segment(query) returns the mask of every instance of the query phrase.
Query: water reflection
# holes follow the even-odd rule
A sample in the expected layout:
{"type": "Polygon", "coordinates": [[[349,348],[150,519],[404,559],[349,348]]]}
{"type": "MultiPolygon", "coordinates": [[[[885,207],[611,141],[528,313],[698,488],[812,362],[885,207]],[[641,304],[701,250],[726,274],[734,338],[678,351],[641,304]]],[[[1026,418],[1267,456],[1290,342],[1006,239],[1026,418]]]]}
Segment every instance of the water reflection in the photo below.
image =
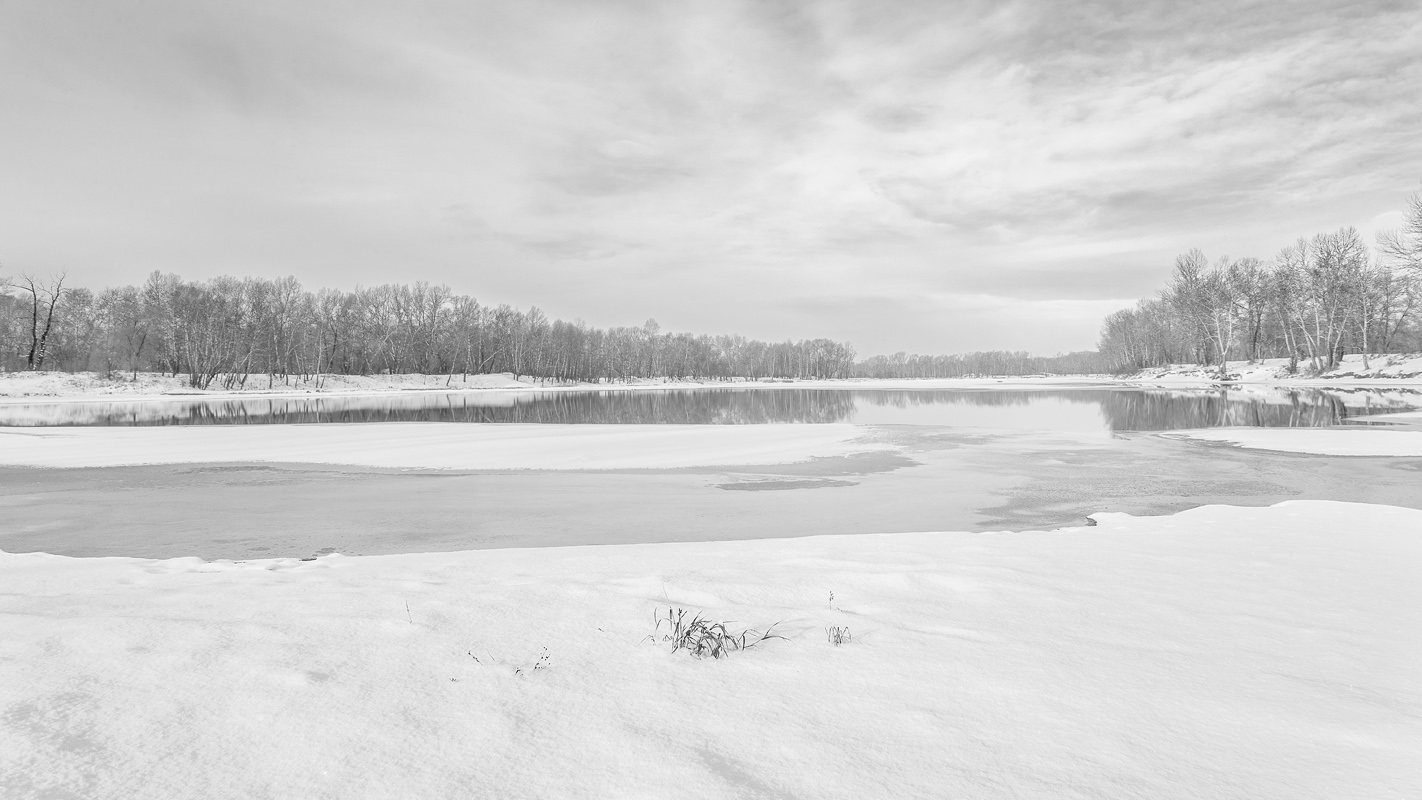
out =
{"type": "MultiPolygon", "coordinates": [[[[1245,389],[1190,390],[1126,389],[1015,390],[966,392],[910,391],[864,392],[860,402],[909,410],[926,405],[955,405],[1040,408],[1052,403],[1069,403],[1098,406],[1104,427],[1114,431],[1154,431],[1227,426],[1278,427],[1317,427],[1345,424],[1351,417],[1410,410],[1422,406],[1422,391],[1414,389],[1286,389],[1253,387],[1245,389]]],[[[1029,411],[1021,416],[1030,419],[1033,413],[1029,411]]]]}
{"type": "Polygon", "coordinates": [[[214,400],[194,399],[117,403],[105,402],[0,404],[0,426],[92,426],[335,423],[426,421],[473,423],[724,424],[852,422],[1050,429],[1076,426],[1111,431],[1149,431],[1222,426],[1311,427],[1341,424],[1354,416],[1422,407],[1422,391],[1411,389],[1378,390],[1245,388],[1194,391],[1124,388],[1015,390],[914,390],[716,389],[620,391],[429,393],[357,397],[304,397],[214,400]]]}

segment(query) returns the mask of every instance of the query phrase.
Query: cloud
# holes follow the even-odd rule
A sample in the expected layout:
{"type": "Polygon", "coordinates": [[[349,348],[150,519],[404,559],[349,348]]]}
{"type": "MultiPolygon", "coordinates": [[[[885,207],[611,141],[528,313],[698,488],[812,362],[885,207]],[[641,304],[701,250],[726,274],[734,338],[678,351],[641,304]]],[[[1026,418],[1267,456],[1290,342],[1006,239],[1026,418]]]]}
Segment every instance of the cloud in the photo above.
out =
{"type": "Polygon", "coordinates": [[[1421,177],[1422,22],[1413,3],[1234,2],[940,3],[654,2],[473,4],[439,0],[404,3],[157,2],[102,7],[61,1],[0,6],[0,100],[15,120],[0,158],[8,189],[0,199],[7,262],[40,269],[61,265],[87,284],[134,282],[156,267],[198,277],[226,272],[298,275],[308,286],[428,278],[495,302],[531,303],[601,325],[658,317],[667,327],[852,338],[862,351],[990,348],[983,331],[1031,350],[1079,349],[1094,342],[1101,309],[1150,291],[1175,253],[1189,247],[1266,257],[1295,236],[1375,217],[1399,206],[1421,177]]]}

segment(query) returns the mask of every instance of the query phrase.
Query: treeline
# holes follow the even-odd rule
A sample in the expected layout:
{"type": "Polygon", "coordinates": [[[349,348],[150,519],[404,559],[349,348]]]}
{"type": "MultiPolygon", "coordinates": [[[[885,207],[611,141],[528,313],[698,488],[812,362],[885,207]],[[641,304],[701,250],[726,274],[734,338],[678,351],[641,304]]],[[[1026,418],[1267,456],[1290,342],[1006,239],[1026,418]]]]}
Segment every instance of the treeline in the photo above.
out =
{"type": "Polygon", "coordinates": [[[275,279],[221,277],[206,281],[186,281],[173,274],[154,273],[144,285],[92,290],[65,285],[64,277],[21,277],[0,290],[0,371],[41,370],[113,373],[160,372],[187,376],[192,387],[242,388],[253,374],[273,380],[329,374],[460,374],[503,373],[559,381],[614,382],[637,378],[705,379],[928,378],[1101,371],[1103,363],[1091,352],[1049,357],[1002,351],[932,356],[897,354],[856,362],[853,345],[824,338],[770,343],[742,337],[663,333],[654,320],[637,327],[593,328],[579,321],[550,320],[536,307],[523,311],[506,305],[490,306],[441,286],[421,282],[342,290],[307,291],[294,277],[275,279]]]}
{"type": "Polygon", "coordinates": [[[142,285],[92,290],[67,286],[63,276],[0,281],[0,371],[39,370],[185,374],[194,387],[240,388],[253,374],[279,378],[333,374],[460,374],[499,373],[569,382],[613,382],[641,378],[693,379],[929,378],[1117,372],[1178,363],[1218,364],[1223,373],[1225,360],[1286,357],[1316,373],[1336,366],[1345,353],[1422,352],[1422,199],[1422,192],[1410,197],[1404,229],[1380,234],[1375,255],[1352,227],[1299,240],[1266,262],[1253,258],[1209,260],[1199,249],[1178,256],[1169,285],[1156,296],[1107,317],[1097,350],[1046,357],[1003,351],[948,355],[879,355],[858,362],[852,345],[823,338],[770,343],[740,337],[663,333],[654,320],[637,327],[594,328],[580,321],[549,320],[541,310],[488,305],[426,282],[310,292],[293,277],[275,279],[222,277],[200,282],[156,272],[142,285]]]}
{"type": "Polygon", "coordinates": [[[839,378],[851,375],[856,355],[850,344],[823,339],[769,343],[741,337],[662,333],[654,320],[637,327],[594,328],[579,321],[550,320],[536,306],[524,312],[506,305],[492,306],[429,283],[387,285],[353,290],[305,290],[296,279],[224,278],[188,282],[172,274],[154,273],[143,286],[125,286],[97,292],[66,286],[61,276],[41,280],[25,276],[0,293],[0,369],[117,372],[151,371],[187,375],[192,386],[238,388],[253,374],[271,377],[395,373],[455,374],[502,373],[564,381],[607,382],[649,377],[682,379],[839,378]]]}
{"type": "Polygon", "coordinates": [[[1198,248],[1178,256],[1168,286],[1155,297],[1106,317],[1098,348],[1111,370],[1128,371],[1177,363],[1218,364],[1223,374],[1225,361],[1287,356],[1294,371],[1303,363],[1314,373],[1334,368],[1346,353],[1416,352],[1422,349],[1422,193],[1410,197],[1404,229],[1380,233],[1374,254],[1353,227],[1302,239],[1283,249],[1269,262],[1254,258],[1208,260],[1198,248]]]}
{"type": "Polygon", "coordinates": [[[963,354],[941,355],[922,355],[900,352],[890,356],[879,355],[868,358],[856,364],[853,371],[854,377],[889,379],[920,378],[954,378],[984,376],[1022,376],[1038,374],[1081,374],[1098,373],[1106,370],[1106,364],[1096,351],[1084,351],[1048,357],[1030,355],[1026,352],[986,351],[963,354]]]}

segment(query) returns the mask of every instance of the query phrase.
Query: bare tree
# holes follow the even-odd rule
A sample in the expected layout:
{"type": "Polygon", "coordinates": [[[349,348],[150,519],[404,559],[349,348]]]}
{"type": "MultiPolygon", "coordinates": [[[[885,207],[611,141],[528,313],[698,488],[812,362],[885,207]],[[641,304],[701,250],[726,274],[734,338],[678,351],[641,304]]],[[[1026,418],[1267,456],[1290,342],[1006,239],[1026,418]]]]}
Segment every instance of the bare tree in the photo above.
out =
{"type": "Polygon", "coordinates": [[[18,286],[21,291],[29,294],[31,311],[29,328],[30,344],[26,361],[26,369],[33,371],[41,370],[48,352],[49,338],[53,325],[55,312],[64,293],[63,285],[67,274],[61,273],[41,281],[29,274],[22,274],[18,286]]]}
{"type": "Polygon", "coordinates": [[[1171,308],[1181,323],[1192,358],[1196,363],[1205,363],[1208,359],[1208,321],[1210,317],[1210,289],[1207,285],[1208,260],[1203,252],[1196,248],[1177,256],[1174,269],[1165,296],[1171,308]]]}
{"type": "Polygon", "coordinates": [[[1374,292],[1380,300],[1384,349],[1390,348],[1394,339],[1411,318],[1415,309],[1422,300],[1422,190],[1408,197],[1403,228],[1379,232],[1377,239],[1377,248],[1380,258],[1372,277],[1374,292]]]}
{"type": "Polygon", "coordinates": [[[1112,367],[1137,369],[1185,361],[1208,363],[1243,356],[1253,361],[1263,357],[1288,356],[1290,372],[1297,372],[1299,358],[1309,358],[1315,373],[1336,367],[1344,353],[1362,353],[1366,369],[1371,354],[1416,350],[1422,343],[1422,326],[1417,325],[1422,307],[1422,195],[1422,191],[1409,198],[1404,227],[1378,235],[1378,259],[1373,259],[1355,230],[1349,228],[1305,238],[1281,250],[1270,264],[1249,258],[1211,267],[1201,252],[1193,249],[1177,257],[1169,284],[1158,296],[1107,317],[1098,343],[1100,356],[1112,367]]]}
{"type": "Polygon", "coordinates": [[[1394,267],[1407,273],[1415,280],[1422,280],[1422,190],[1409,197],[1403,228],[1379,232],[1377,239],[1378,249],[1384,260],[1394,267]]]}
{"type": "Polygon", "coordinates": [[[1227,277],[1240,318],[1247,347],[1247,355],[1250,362],[1258,360],[1261,340],[1269,308],[1270,294],[1270,283],[1268,271],[1260,260],[1255,258],[1243,258],[1230,265],[1227,277]]]}
{"type": "Polygon", "coordinates": [[[1367,249],[1354,228],[1348,227],[1331,234],[1320,234],[1314,237],[1313,249],[1314,257],[1309,263],[1310,285],[1313,290],[1314,323],[1325,348],[1325,368],[1335,367],[1341,358],[1344,339],[1358,312],[1358,297],[1364,290],[1369,260],[1367,249]]]}
{"type": "Polygon", "coordinates": [[[1223,259],[1212,269],[1206,273],[1201,290],[1206,333],[1218,360],[1219,378],[1224,379],[1227,375],[1227,359],[1234,342],[1238,324],[1239,303],[1235,284],[1230,278],[1230,269],[1227,260],[1223,259]]]}
{"type": "Polygon", "coordinates": [[[107,289],[101,293],[96,304],[99,318],[108,332],[110,353],[116,350],[120,353],[125,366],[132,374],[132,379],[136,382],[140,359],[150,336],[150,322],[144,311],[142,295],[136,287],[128,286],[116,289],[107,289]]]}

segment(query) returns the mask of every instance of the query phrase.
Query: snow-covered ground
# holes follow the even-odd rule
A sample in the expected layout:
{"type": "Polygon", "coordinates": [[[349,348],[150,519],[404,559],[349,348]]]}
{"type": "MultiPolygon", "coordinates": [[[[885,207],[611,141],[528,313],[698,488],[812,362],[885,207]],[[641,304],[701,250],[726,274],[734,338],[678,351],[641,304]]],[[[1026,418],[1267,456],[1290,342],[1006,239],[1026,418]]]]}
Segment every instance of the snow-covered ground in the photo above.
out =
{"type": "Polygon", "coordinates": [[[383,423],[379,424],[327,424],[140,427],[0,427],[0,465],[68,468],[158,464],[229,462],[313,463],[399,469],[663,469],[732,464],[741,465],[785,464],[887,447],[863,441],[864,427],[846,424],[796,425],[640,425],[383,423]]]}
{"type": "Polygon", "coordinates": [[[1035,376],[946,379],[749,380],[707,381],[648,379],[614,383],[557,383],[506,374],[460,376],[411,374],[360,376],[327,375],[305,380],[292,377],[289,383],[277,382],[269,386],[267,375],[252,375],[242,388],[226,389],[217,384],[203,391],[188,386],[186,377],[141,372],[134,381],[127,374],[110,378],[96,373],[12,372],[0,374],[0,403],[45,401],[62,402],[121,399],[135,401],[189,397],[216,399],[227,397],[358,396],[396,392],[533,391],[542,392],[595,391],[633,391],[651,389],[755,388],[848,389],[958,389],[965,388],[1105,385],[1117,380],[1108,376],[1035,376]]]}
{"type": "MultiPolygon", "coordinates": [[[[1231,382],[1312,385],[1393,385],[1399,382],[1422,384],[1422,354],[1373,355],[1368,357],[1366,367],[1362,354],[1345,355],[1337,368],[1312,376],[1305,374],[1309,362],[1300,362],[1298,374],[1289,374],[1289,360],[1284,358],[1263,359],[1257,362],[1227,361],[1227,373],[1231,382]]],[[[1219,367],[1184,364],[1145,370],[1121,380],[1134,383],[1194,385],[1219,381],[1219,367]]]]}
{"type": "MultiPolygon", "coordinates": [[[[1286,427],[1271,428],[1242,426],[1169,431],[1158,435],[1166,438],[1228,444],[1248,449],[1331,456],[1422,457],[1422,410],[1359,414],[1348,419],[1349,425],[1328,428],[1286,427]]],[[[1366,394],[1367,404],[1355,406],[1356,397],[1339,396],[1352,410],[1380,409],[1417,404],[1416,397],[1389,397],[1388,393],[1366,394]]]]}
{"type": "Polygon", "coordinates": [[[1158,519],[1098,514],[1099,525],[1050,533],[875,535],[689,544],[607,546],[246,562],[0,555],[0,796],[15,797],[155,798],[542,797],[1407,798],[1422,784],[1422,637],[1415,635],[1422,598],[1422,512],[1383,506],[1293,501],[1269,508],[1205,507],[1158,519]],[[655,612],[681,607],[784,636],[720,661],[694,659],[651,640],[655,612]],[[853,640],[836,648],[827,641],[827,626],[848,627],[853,640]]]}
{"type": "Polygon", "coordinates": [[[1120,381],[1109,376],[1030,376],[947,379],[705,380],[642,379],[615,383],[558,383],[508,374],[456,376],[412,374],[361,376],[323,375],[318,379],[292,379],[268,385],[268,375],[252,375],[242,388],[226,389],[217,384],[203,391],[189,386],[186,377],[140,372],[135,381],[125,374],[110,378],[97,373],[11,372],[0,374],[0,403],[73,402],[120,399],[125,401],[168,400],[185,397],[208,399],[308,396],[364,396],[405,392],[555,392],[733,388],[784,389],[943,389],[1109,385],[1120,381]]]}
{"type": "MultiPolygon", "coordinates": [[[[1422,512],[1385,506],[1295,501],[1267,509],[1208,506],[1161,519],[1099,513],[1099,525],[1047,534],[896,534],[229,562],[0,554],[0,797],[942,797],[1404,797],[1421,782],[1422,639],[1412,634],[1422,602],[1422,512]],[[651,640],[654,613],[675,606],[784,636],[722,661],[697,661],[651,640]],[[837,648],[825,640],[827,626],[848,627],[853,639],[837,648]]],[[[323,463],[390,469],[621,470],[794,463],[893,447],[863,425],[476,425],[453,423],[326,424],[115,428],[0,428],[0,466],[79,467],[212,462],[323,463]]],[[[1395,425],[1388,429],[1217,429],[1167,434],[1270,450],[1351,455],[1422,456],[1422,431],[1395,425]]],[[[0,378],[0,394],[19,404],[44,399],[137,401],[187,389],[178,380],[129,383],[50,374],[0,378]]],[[[952,388],[1103,383],[1097,378],[1002,380],[766,383],[767,388],[952,388]]],[[[322,395],[446,389],[447,376],[388,376],[325,384],[322,395]]],[[[471,376],[469,388],[494,393],[652,387],[539,387],[504,376],[471,376]]],[[[1343,400],[1371,409],[1408,406],[1407,389],[1343,400]]],[[[1241,390],[1293,402],[1262,381],[1241,390]]],[[[0,486],[0,549],[9,500],[0,486]]],[[[1415,422],[1416,413],[1377,417],[1378,422],[1415,422]]]]}
{"type": "MultiPolygon", "coordinates": [[[[1130,376],[1092,375],[1048,375],[929,379],[762,380],[706,381],[644,379],[612,384],[561,384],[503,373],[491,375],[433,375],[411,374],[358,376],[328,375],[271,382],[266,374],[252,375],[239,387],[228,389],[216,384],[203,391],[188,386],[187,377],[153,373],[103,375],[98,373],[24,372],[0,373],[0,403],[44,400],[56,402],[122,398],[127,400],[168,399],[181,395],[208,398],[309,395],[346,396],[401,392],[450,392],[504,390],[551,392],[599,390],[608,391],[690,388],[939,389],[1133,385],[1195,386],[1216,384],[1219,380],[1216,366],[1174,365],[1149,369],[1130,376]]],[[[1317,376],[1289,375],[1287,359],[1265,359],[1258,362],[1234,361],[1227,364],[1231,382],[1312,386],[1422,385],[1422,354],[1372,356],[1366,369],[1361,355],[1346,355],[1338,369],[1317,376]]]]}
{"type": "Polygon", "coordinates": [[[1398,424],[1415,424],[1422,423],[1422,411],[1410,411],[1362,416],[1352,418],[1353,422],[1398,424]]]}
{"type": "MultiPolygon", "coordinates": [[[[1243,448],[1335,456],[1367,456],[1422,457],[1422,430],[1393,430],[1369,428],[1282,428],[1228,427],[1162,433],[1163,437],[1232,444],[1243,448]]],[[[1422,479],[1419,479],[1419,491],[1422,492],[1422,479]]]]}
{"type": "Polygon", "coordinates": [[[280,396],[311,394],[348,395],[409,391],[462,391],[511,389],[528,390],[540,388],[538,383],[529,379],[517,380],[510,373],[464,376],[409,374],[362,376],[346,375],[324,375],[304,379],[297,376],[269,383],[267,374],[252,375],[239,387],[228,389],[216,383],[204,391],[189,386],[187,377],[155,373],[117,373],[111,377],[97,373],[31,372],[0,373],[0,400],[46,399],[55,401],[122,398],[135,400],[189,396],[206,398],[280,396]]]}

